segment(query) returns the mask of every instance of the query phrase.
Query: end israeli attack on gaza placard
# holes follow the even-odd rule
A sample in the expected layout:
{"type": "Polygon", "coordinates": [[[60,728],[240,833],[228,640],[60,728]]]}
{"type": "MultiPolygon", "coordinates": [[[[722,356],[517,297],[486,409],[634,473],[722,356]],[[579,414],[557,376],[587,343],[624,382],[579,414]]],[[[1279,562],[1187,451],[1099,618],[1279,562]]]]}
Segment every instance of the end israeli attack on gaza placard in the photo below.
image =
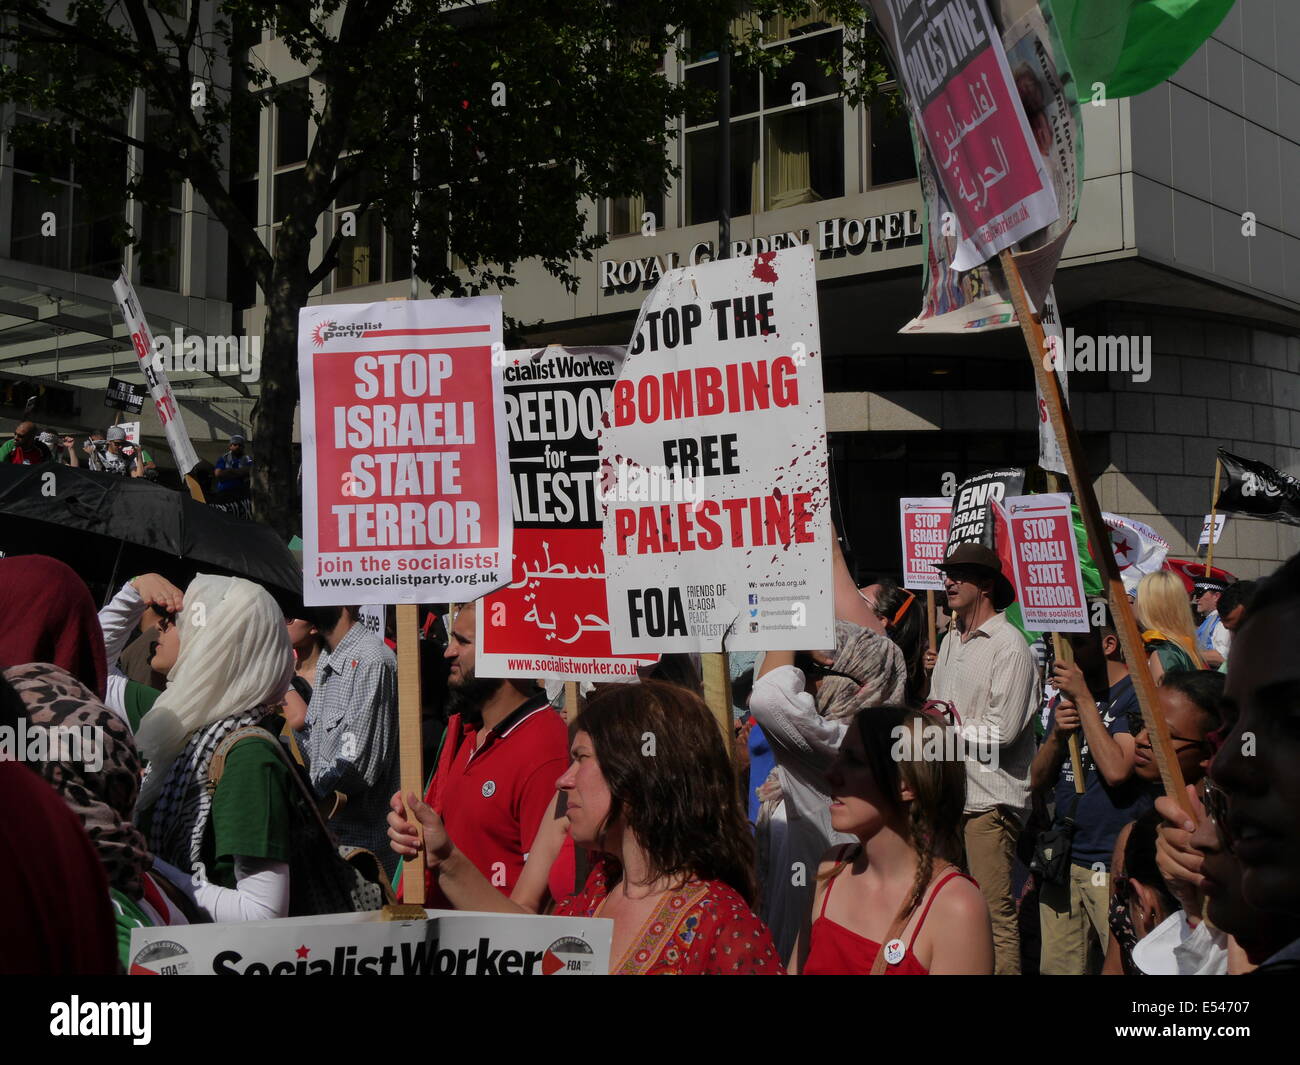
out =
{"type": "Polygon", "coordinates": [[[602,531],[614,652],[809,649],[833,646],[828,466],[813,251],[802,247],[668,271],[643,305],[601,434],[601,489],[605,507],[602,531]]]}

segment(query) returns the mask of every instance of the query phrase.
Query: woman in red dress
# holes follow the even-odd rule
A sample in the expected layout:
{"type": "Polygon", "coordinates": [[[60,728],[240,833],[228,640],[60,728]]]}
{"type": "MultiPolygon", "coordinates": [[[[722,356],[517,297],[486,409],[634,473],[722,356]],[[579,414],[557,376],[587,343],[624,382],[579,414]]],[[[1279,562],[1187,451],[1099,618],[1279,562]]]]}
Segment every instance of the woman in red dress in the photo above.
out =
{"type": "MultiPolygon", "coordinates": [[[[571,764],[556,785],[565,794],[569,832],[576,845],[600,854],[582,892],[558,904],[556,916],[601,917],[613,920],[610,972],[621,974],[777,974],[783,971],[769,932],[750,909],[755,893],[753,844],[728,753],[714,719],[700,698],[684,688],[648,680],[639,684],[612,686],[588,702],[575,727],[571,764]]],[[[407,800],[419,823],[418,829],[403,818],[398,802],[388,818],[393,849],[408,857],[423,848],[429,868],[458,859],[438,817],[412,794],[407,800]]]]}
{"type": "Polygon", "coordinates": [[[959,834],[965,800],[967,751],[964,737],[938,715],[887,705],[861,712],[848,730],[827,779],[830,786],[832,827],[860,841],[828,852],[821,863],[811,916],[799,943],[809,944],[805,955],[797,944],[791,966],[809,975],[859,975],[992,974],[993,948],[990,918],[979,887],[956,867],[961,851],[959,834]]]}

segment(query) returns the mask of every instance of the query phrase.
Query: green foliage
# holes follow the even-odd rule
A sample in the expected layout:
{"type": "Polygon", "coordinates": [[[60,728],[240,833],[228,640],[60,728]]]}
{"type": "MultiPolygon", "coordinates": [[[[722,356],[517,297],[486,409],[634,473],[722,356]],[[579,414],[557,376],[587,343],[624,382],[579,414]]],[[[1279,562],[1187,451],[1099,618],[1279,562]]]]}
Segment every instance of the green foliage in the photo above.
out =
{"type": "MultiPolygon", "coordinates": [[[[668,82],[661,70],[680,42],[699,54],[729,35],[737,65],[773,71],[791,60],[789,48],[764,47],[774,17],[843,24],[846,63],[825,62],[850,102],[868,100],[887,75],[861,3],[772,0],[760,3],[623,0],[505,0],[470,6],[408,0],[265,3],[235,0],[187,5],[176,0],[143,0],[125,4],[76,0],[61,18],[46,0],[0,0],[0,39],[17,62],[0,68],[0,102],[12,101],[44,120],[11,131],[13,145],[29,150],[109,138],[144,149],[144,167],[126,179],[128,194],[148,204],[166,203],[175,182],[188,177],[231,231],[237,250],[265,292],[282,270],[307,271],[306,248],[343,183],[364,172],[370,208],[391,225],[406,225],[414,203],[419,227],[417,274],[437,292],[458,295],[513,283],[512,267],[532,257],[569,286],[576,285],[575,259],[590,258],[604,238],[591,232],[582,201],[663,189],[671,173],[669,144],[689,101],[712,94],[668,82]],[[258,113],[291,93],[262,63],[267,29],[312,80],[311,119],[317,133],[304,175],[303,191],[286,215],[277,260],[230,196],[230,176],[251,172],[256,162],[258,113]],[[131,138],[124,120],[136,90],[143,90],[151,112],[171,116],[131,138]],[[450,254],[471,271],[468,286],[452,268],[450,254]],[[204,106],[191,107],[196,84],[204,106]]],[[[314,284],[332,268],[332,250],[304,279],[314,284]]]]}

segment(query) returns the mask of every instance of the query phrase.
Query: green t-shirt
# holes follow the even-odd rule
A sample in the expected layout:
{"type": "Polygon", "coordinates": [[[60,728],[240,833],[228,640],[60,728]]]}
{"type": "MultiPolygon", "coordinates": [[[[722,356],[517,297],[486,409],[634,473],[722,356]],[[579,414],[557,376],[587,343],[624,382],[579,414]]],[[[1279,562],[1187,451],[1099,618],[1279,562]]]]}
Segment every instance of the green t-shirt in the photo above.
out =
{"type": "Polygon", "coordinates": [[[213,843],[212,862],[207,869],[211,883],[230,888],[235,888],[234,859],[235,855],[288,862],[290,858],[293,820],[292,791],[295,786],[288,768],[264,740],[251,737],[241,740],[230,750],[221,779],[213,796],[210,825],[213,843]]]}
{"type": "Polygon", "coordinates": [[[1172,641],[1160,640],[1151,640],[1147,646],[1148,652],[1153,651],[1157,654],[1159,661],[1165,673],[1179,671],[1191,671],[1197,668],[1187,652],[1172,641]]]}
{"type": "Polygon", "coordinates": [[[152,708],[158,697],[162,694],[159,690],[129,679],[124,687],[123,700],[129,723],[133,733],[137,733],[142,719],[152,708]]]}

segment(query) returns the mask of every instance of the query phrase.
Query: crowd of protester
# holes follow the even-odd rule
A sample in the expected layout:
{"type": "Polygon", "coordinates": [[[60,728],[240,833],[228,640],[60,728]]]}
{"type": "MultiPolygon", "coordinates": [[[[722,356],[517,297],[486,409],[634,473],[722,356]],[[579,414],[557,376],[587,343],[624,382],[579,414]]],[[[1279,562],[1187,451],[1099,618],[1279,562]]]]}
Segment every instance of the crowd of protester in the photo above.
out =
{"type": "MultiPolygon", "coordinates": [[[[153,456],[142,444],[131,441],[122,425],[111,425],[105,431],[93,430],[80,442],[72,435],[57,435],[27,420],[15,426],[10,439],[0,443],[0,465],[37,466],[49,462],[111,475],[160,481],[160,473],[153,456]]],[[[247,452],[247,442],[241,434],[229,436],[227,450],[212,463],[203,460],[189,473],[202,490],[206,502],[215,509],[240,518],[251,519],[251,482],[254,460],[247,452]]]]}
{"type": "MultiPolygon", "coordinates": [[[[1291,646],[1300,615],[1300,555],[1260,582],[1201,580],[1192,593],[1168,570],[1144,576],[1134,598],[1145,661],[1127,662],[1110,611],[1095,603],[1092,630],[1065,637],[1044,664],[1005,612],[1016,596],[995,552],[963,544],[944,561],[938,646],[928,647],[926,602],[887,577],[859,591],[835,551],[835,646],[818,651],[768,651],[735,682],[736,736],[724,738],[703,698],[697,659],[667,654],[635,684],[598,685],[574,708],[531,680],[480,678],[475,667],[475,604],[427,611],[421,642],[428,782],[422,795],[398,791],[397,670],[392,641],[367,629],[354,607],[284,609],[247,579],[199,575],[183,589],[154,573],[128,580],[98,612],[84,583],[63,563],[38,556],[0,559],[0,725],[86,727],[100,738],[94,760],[49,743],[45,758],[0,766],[0,794],[25,816],[0,818],[0,970],[110,972],[124,968],[132,927],[251,920],[374,909],[395,898],[407,861],[424,871],[427,906],[612,919],[611,973],[990,974],[1184,974],[1294,971],[1300,954],[1300,775],[1295,773],[1300,686],[1291,646]],[[1186,796],[1163,795],[1157,746],[1138,706],[1133,670],[1149,669],[1186,796]]],[[[34,426],[25,426],[8,455],[41,446],[34,426]]],[[[248,469],[234,440],[227,470],[248,469]]]]}

